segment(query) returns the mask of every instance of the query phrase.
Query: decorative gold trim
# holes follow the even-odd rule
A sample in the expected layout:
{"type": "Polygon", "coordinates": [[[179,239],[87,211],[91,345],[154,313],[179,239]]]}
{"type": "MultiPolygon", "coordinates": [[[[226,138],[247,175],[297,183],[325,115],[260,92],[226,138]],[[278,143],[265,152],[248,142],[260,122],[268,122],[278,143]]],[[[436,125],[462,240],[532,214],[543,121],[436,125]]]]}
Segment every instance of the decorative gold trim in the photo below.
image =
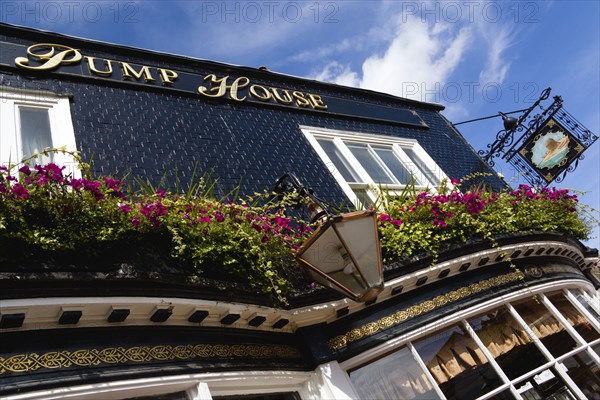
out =
{"type": "Polygon", "coordinates": [[[329,340],[328,344],[331,349],[337,350],[349,344],[401,323],[447,304],[504,284],[524,279],[524,275],[519,271],[515,271],[507,274],[477,282],[435,297],[431,299],[412,306],[404,310],[398,311],[390,315],[373,322],[368,323],[329,340]]]}
{"type": "Polygon", "coordinates": [[[58,351],[48,352],[40,355],[35,353],[13,355],[7,358],[0,357],[0,375],[6,372],[22,373],[34,371],[43,368],[52,369],[67,368],[73,366],[83,367],[94,366],[101,364],[125,364],[129,362],[167,361],[180,360],[191,360],[218,357],[286,358],[299,358],[300,354],[296,348],[282,345],[225,344],[172,345],[140,346],[128,348],[119,347],[115,348],[93,349],[87,349],[72,351],[58,351]]]}

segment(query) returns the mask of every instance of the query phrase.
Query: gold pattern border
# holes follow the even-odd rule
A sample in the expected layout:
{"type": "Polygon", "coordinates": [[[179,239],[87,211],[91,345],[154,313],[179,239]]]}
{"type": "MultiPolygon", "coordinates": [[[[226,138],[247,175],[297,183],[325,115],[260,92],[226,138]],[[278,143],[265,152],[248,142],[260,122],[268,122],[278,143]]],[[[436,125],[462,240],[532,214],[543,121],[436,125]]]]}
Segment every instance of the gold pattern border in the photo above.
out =
{"type": "Polygon", "coordinates": [[[328,344],[331,349],[337,350],[351,343],[367,337],[391,327],[450,303],[484,291],[491,288],[515,281],[524,279],[524,275],[519,271],[515,271],[507,274],[477,282],[435,297],[431,299],[412,306],[404,310],[399,311],[349,331],[344,334],[335,337],[329,340],[328,344]]]}
{"type": "Polygon", "coordinates": [[[72,351],[57,351],[40,354],[34,353],[13,355],[7,358],[0,357],[0,375],[6,372],[22,373],[34,371],[41,368],[54,369],[65,368],[73,366],[84,367],[94,366],[102,364],[125,364],[129,362],[167,361],[180,360],[188,360],[219,357],[287,358],[299,358],[300,354],[297,349],[289,346],[279,345],[263,345],[241,344],[230,345],[224,344],[192,344],[172,346],[170,345],[140,346],[128,348],[123,347],[98,349],[88,349],[72,351]]]}

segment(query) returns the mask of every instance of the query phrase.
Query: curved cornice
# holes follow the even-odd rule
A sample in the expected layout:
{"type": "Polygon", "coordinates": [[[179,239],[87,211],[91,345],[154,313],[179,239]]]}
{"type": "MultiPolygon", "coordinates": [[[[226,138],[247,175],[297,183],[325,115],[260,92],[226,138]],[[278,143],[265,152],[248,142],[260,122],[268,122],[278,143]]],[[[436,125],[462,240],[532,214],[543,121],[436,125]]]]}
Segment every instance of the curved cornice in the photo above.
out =
{"type": "MultiPolygon", "coordinates": [[[[62,295],[43,297],[24,296],[20,298],[3,299],[0,308],[1,313],[8,322],[7,316],[21,316],[23,320],[7,324],[3,322],[4,331],[73,328],[136,326],[178,326],[223,328],[292,333],[299,328],[321,323],[331,323],[365,310],[375,303],[359,303],[346,299],[334,300],[287,310],[264,306],[224,301],[189,298],[185,296],[111,296],[107,290],[103,296],[74,296],[62,295]],[[116,310],[128,310],[123,320],[109,320],[116,310]],[[74,315],[75,319],[65,323],[64,315],[74,315]]],[[[518,242],[491,247],[465,254],[464,249],[457,255],[432,266],[426,264],[415,270],[412,265],[400,266],[410,272],[402,274],[395,271],[395,277],[387,280],[383,291],[375,302],[380,306],[401,293],[424,293],[433,284],[442,284],[444,280],[459,277],[463,274],[484,273],[499,264],[508,265],[508,260],[521,264],[545,260],[566,263],[582,270],[590,269],[598,260],[597,256],[586,257],[585,250],[578,242],[561,237],[532,235],[520,237],[518,242]]],[[[4,274],[4,286],[12,280],[4,274]]],[[[464,246],[473,250],[478,246],[464,246]]],[[[135,284],[135,280],[130,279],[128,284],[135,284]]]]}

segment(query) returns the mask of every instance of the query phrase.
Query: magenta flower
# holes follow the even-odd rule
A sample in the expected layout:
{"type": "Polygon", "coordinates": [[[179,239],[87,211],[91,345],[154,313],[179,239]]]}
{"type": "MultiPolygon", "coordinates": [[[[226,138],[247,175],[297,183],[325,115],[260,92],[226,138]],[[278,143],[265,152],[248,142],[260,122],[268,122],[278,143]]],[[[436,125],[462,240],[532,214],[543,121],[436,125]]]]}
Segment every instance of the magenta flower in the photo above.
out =
{"type": "Polygon", "coordinates": [[[397,219],[393,220],[392,220],[389,222],[397,228],[399,228],[402,223],[402,221],[397,219]]]}
{"type": "Polygon", "coordinates": [[[21,198],[27,198],[30,196],[28,191],[27,188],[20,184],[16,184],[12,187],[11,191],[16,197],[21,198]]]}
{"type": "Polygon", "coordinates": [[[24,165],[19,169],[19,173],[20,172],[26,175],[30,175],[31,173],[31,171],[28,165],[24,165]]]}
{"type": "Polygon", "coordinates": [[[382,213],[378,216],[379,221],[383,222],[387,222],[391,221],[391,217],[389,215],[382,213]]]}
{"type": "Polygon", "coordinates": [[[111,178],[103,177],[102,179],[104,180],[106,187],[112,190],[116,191],[120,191],[123,184],[123,182],[119,180],[111,178]]]}
{"type": "Polygon", "coordinates": [[[121,210],[124,214],[126,214],[133,208],[128,204],[120,204],[118,205],[121,210]]]}

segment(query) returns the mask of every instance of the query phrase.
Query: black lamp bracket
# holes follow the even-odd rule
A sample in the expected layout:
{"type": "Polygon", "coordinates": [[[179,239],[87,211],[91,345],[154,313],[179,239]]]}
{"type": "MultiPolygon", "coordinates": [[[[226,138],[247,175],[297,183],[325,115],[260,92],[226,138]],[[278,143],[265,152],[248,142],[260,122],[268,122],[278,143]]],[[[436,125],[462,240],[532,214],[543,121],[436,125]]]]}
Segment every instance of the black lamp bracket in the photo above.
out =
{"type": "MultiPolygon", "coordinates": [[[[279,199],[281,200],[285,194],[296,192],[302,197],[309,198],[311,202],[309,203],[308,207],[313,215],[311,223],[324,218],[329,218],[333,216],[327,209],[330,204],[316,196],[313,189],[302,184],[298,178],[292,172],[287,172],[278,179],[275,184],[274,190],[278,195],[279,199]]],[[[300,200],[296,203],[291,205],[292,208],[297,209],[301,208],[304,204],[300,200]]]]}
{"type": "Polygon", "coordinates": [[[500,130],[496,135],[496,140],[492,143],[488,144],[486,150],[480,150],[478,153],[489,166],[493,167],[495,163],[493,159],[501,155],[506,159],[509,153],[514,149],[516,145],[531,128],[550,112],[557,109],[560,104],[562,104],[562,100],[559,96],[555,96],[553,104],[547,109],[540,104],[549,98],[551,90],[550,86],[542,92],[538,100],[527,109],[516,111],[517,112],[524,111],[517,120],[509,125],[506,124],[506,116],[499,112],[505,121],[505,129],[500,130]],[[539,105],[542,112],[531,117],[531,121],[526,123],[530,116],[539,105]],[[524,133],[515,141],[515,134],[518,132],[524,133]]]}

